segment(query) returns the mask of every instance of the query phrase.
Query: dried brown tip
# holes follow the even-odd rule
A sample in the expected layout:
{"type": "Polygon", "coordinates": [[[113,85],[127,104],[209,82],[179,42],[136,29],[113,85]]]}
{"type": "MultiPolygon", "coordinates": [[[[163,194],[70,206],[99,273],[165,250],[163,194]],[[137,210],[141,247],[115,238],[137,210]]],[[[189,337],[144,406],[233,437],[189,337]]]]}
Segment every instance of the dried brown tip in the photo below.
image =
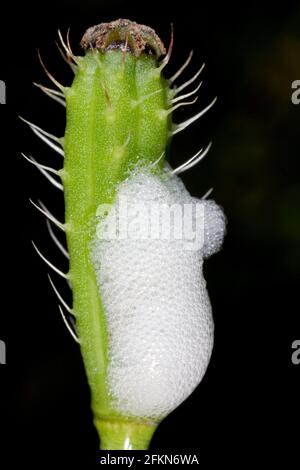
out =
{"type": "Polygon", "coordinates": [[[83,37],[80,44],[83,49],[88,49],[95,48],[103,52],[113,49],[119,49],[130,52],[138,57],[143,53],[155,55],[158,58],[166,53],[164,45],[153,29],[147,26],[138,24],[127,19],[121,19],[108,23],[104,23],[88,28],[83,37]]]}

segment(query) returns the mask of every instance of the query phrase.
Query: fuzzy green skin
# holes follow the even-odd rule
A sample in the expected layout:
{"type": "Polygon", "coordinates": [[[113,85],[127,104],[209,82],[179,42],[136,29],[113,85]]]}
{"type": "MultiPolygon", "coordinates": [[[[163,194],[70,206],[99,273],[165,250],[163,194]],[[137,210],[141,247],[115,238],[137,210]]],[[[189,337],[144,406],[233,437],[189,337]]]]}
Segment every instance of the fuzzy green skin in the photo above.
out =
{"type": "MultiPolygon", "coordinates": [[[[69,274],[73,292],[73,308],[76,318],[76,325],[86,372],[91,391],[92,405],[96,427],[106,448],[120,446],[126,433],[124,422],[127,427],[127,433],[132,441],[132,448],[146,448],[157,423],[135,423],[115,410],[106,384],[107,368],[109,361],[108,338],[105,314],[99,293],[94,270],[90,257],[90,244],[96,229],[96,211],[99,204],[112,203],[118,185],[139,162],[151,164],[156,161],[167,148],[171,125],[170,116],[166,111],[170,107],[168,83],[162,78],[155,57],[143,54],[138,58],[129,53],[125,54],[120,50],[113,50],[103,53],[91,49],[79,61],[78,70],[71,88],[66,89],[67,123],[64,139],[65,161],[61,173],[64,189],[67,244],[70,256],[70,267],[69,274]]],[[[164,164],[161,158],[160,165],[164,164]]]]}

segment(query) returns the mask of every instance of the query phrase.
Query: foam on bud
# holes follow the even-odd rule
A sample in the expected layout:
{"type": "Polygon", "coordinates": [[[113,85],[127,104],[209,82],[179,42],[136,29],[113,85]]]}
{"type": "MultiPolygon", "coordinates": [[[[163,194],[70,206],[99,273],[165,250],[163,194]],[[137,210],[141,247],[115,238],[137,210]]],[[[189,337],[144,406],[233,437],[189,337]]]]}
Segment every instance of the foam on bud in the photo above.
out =
{"type": "Polygon", "coordinates": [[[225,219],[222,211],[214,201],[192,198],[177,175],[172,177],[167,168],[163,174],[154,174],[148,169],[139,170],[119,185],[115,200],[107,215],[99,219],[100,228],[93,242],[92,255],[100,296],[103,303],[109,333],[109,362],[107,378],[108,387],[115,409],[120,413],[127,416],[160,420],[187,398],[201,381],[209,362],[213,345],[213,322],[210,302],[202,269],[203,259],[220,249],[225,231],[225,219]],[[182,208],[182,218],[177,210],[169,218],[169,236],[157,237],[153,235],[164,229],[165,219],[161,218],[158,226],[153,214],[161,206],[182,208]],[[184,208],[191,206],[192,226],[203,232],[196,245],[188,237],[184,238],[184,208]],[[102,237],[101,229],[117,226],[117,237],[102,237]],[[147,227],[149,233],[140,232],[141,226],[147,227]],[[127,227],[126,236],[119,231],[127,227]],[[124,213],[124,202],[128,205],[124,213]],[[157,226],[152,231],[154,222],[157,226]]]}

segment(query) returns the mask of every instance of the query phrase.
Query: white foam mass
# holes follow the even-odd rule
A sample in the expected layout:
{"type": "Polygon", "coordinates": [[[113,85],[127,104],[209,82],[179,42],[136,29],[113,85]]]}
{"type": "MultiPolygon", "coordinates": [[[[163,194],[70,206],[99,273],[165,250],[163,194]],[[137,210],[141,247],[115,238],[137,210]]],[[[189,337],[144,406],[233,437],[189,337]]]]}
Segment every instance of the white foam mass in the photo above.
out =
{"type": "MultiPolygon", "coordinates": [[[[100,295],[104,306],[109,335],[109,363],[107,381],[115,408],[122,414],[142,418],[161,419],[186,399],[200,382],[209,363],[213,345],[213,323],[211,307],[202,270],[203,259],[220,249],[225,231],[225,219],[222,211],[213,200],[202,200],[191,197],[179,178],[166,171],[163,176],[153,175],[150,171],[143,169],[132,175],[119,186],[114,204],[107,215],[99,218],[99,229],[92,245],[92,258],[96,273],[100,295]],[[155,220],[148,215],[161,204],[183,207],[189,205],[203,209],[193,216],[193,221],[205,237],[200,246],[188,245],[187,241],[171,234],[169,239],[156,238],[150,233],[155,220]],[[117,237],[105,237],[104,233],[108,226],[115,227],[117,222],[117,237]],[[127,238],[121,234],[121,227],[128,226],[127,238]],[[148,228],[148,234],[140,233],[141,225],[148,228]],[[137,203],[148,209],[141,214],[137,203]],[[127,213],[121,207],[125,200],[127,205],[127,213]]],[[[171,220],[171,232],[176,230],[180,224],[179,217],[171,220]]]]}

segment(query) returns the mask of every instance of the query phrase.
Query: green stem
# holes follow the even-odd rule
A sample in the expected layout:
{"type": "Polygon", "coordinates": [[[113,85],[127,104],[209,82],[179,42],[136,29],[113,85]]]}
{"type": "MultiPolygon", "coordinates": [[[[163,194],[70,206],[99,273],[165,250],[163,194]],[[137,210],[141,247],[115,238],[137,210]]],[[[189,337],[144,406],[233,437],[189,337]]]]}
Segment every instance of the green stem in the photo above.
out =
{"type": "Polygon", "coordinates": [[[158,425],[154,424],[137,423],[128,421],[111,421],[98,419],[100,420],[94,420],[97,431],[101,437],[101,449],[106,450],[144,450],[148,449],[150,441],[158,425]]]}
{"type": "MultiPolygon", "coordinates": [[[[78,58],[78,68],[72,86],[66,90],[67,125],[64,140],[65,161],[61,175],[64,187],[66,231],[70,262],[69,275],[73,292],[73,308],[76,319],[76,326],[86,372],[91,391],[92,405],[96,426],[100,436],[103,448],[146,448],[156,426],[147,422],[133,423],[116,408],[107,383],[107,371],[109,364],[109,335],[105,313],[96,280],[95,272],[90,256],[91,244],[96,228],[96,212],[99,205],[110,204],[113,200],[119,184],[140,161],[150,166],[165,152],[170,134],[169,97],[169,86],[162,76],[157,64],[157,57],[144,53],[137,56],[119,49],[100,51],[94,48],[87,51],[84,57],[78,58]]],[[[163,166],[163,158],[158,165],[163,166]]]]}

